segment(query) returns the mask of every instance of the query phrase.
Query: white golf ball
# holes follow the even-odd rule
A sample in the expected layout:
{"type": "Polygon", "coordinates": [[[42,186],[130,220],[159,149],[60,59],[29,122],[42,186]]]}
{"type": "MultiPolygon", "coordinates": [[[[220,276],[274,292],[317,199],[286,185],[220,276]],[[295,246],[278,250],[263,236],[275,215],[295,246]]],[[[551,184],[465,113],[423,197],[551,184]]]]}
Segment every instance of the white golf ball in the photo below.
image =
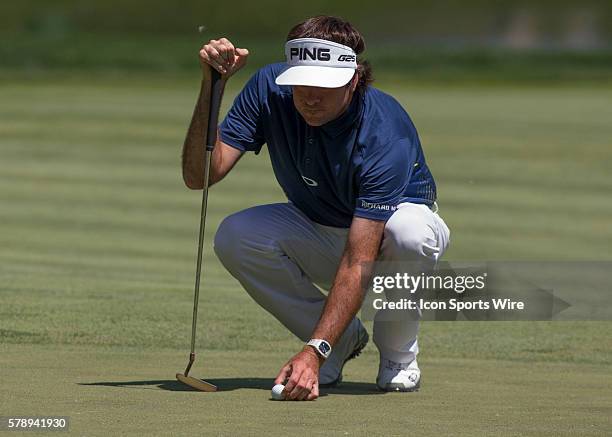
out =
{"type": "Polygon", "coordinates": [[[285,387],[283,384],[277,384],[272,388],[271,395],[272,399],[277,400],[284,400],[282,393],[285,387]]]}

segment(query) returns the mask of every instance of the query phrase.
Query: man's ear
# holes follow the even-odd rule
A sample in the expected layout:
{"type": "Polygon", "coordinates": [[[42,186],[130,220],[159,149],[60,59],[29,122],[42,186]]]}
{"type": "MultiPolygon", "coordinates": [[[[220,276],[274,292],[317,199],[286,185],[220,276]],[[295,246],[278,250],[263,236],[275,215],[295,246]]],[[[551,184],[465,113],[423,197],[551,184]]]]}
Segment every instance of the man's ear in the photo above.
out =
{"type": "Polygon", "coordinates": [[[354,92],[355,92],[356,89],[359,82],[359,74],[357,70],[356,70],[354,75],[350,83],[351,83],[351,91],[354,92]]]}

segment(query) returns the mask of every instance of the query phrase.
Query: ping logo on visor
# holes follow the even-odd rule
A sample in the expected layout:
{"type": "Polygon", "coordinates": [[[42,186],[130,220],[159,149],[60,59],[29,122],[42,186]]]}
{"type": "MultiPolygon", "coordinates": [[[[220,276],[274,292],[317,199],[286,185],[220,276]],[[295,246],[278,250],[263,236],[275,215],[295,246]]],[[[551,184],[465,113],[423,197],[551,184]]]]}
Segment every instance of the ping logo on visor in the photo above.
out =
{"type": "Polygon", "coordinates": [[[288,41],[285,46],[285,53],[288,65],[318,65],[330,67],[356,68],[356,54],[351,48],[331,41],[313,38],[301,38],[288,41]]]}
{"type": "Polygon", "coordinates": [[[285,45],[286,68],[276,79],[277,85],[293,85],[312,86],[330,88],[336,88],[347,84],[353,76],[357,66],[357,55],[350,47],[330,41],[316,38],[300,38],[287,41],[285,45]]]}
{"type": "Polygon", "coordinates": [[[300,60],[307,60],[309,59],[323,61],[328,61],[331,59],[330,54],[330,49],[313,47],[312,51],[305,47],[290,47],[290,59],[292,60],[296,58],[300,60]]]}

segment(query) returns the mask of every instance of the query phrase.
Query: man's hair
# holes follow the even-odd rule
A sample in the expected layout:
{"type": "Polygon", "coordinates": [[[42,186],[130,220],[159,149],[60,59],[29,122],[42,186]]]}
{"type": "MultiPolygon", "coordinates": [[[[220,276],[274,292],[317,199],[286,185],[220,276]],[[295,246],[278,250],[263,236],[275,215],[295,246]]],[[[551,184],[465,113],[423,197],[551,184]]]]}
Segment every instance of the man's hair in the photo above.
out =
{"type": "MultiPolygon", "coordinates": [[[[287,41],[300,38],[317,38],[335,42],[352,48],[359,56],[366,48],[365,42],[359,31],[350,23],[338,17],[320,15],[308,19],[294,26],[289,32],[287,37],[287,41]]],[[[359,78],[357,89],[363,91],[370,84],[374,81],[371,66],[368,61],[362,59],[358,56],[357,60],[358,65],[357,70],[359,78]]]]}

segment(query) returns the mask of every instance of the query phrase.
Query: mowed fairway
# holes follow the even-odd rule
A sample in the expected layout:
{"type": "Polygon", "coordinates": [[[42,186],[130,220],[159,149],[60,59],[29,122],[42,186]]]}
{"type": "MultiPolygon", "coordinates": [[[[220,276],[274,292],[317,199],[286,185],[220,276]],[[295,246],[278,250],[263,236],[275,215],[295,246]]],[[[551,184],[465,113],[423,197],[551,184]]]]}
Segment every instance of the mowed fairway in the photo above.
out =
{"type": "MultiPolygon", "coordinates": [[[[174,381],[174,373],[183,371],[188,358],[200,194],[184,188],[180,174],[180,149],[196,95],[197,78],[78,78],[32,82],[2,80],[0,90],[0,415],[70,415],[72,432],[81,435],[315,434],[360,435],[608,435],[612,434],[612,322],[423,323],[421,338],[422,391],[411,394],[380,394],[374,387],[378,358],[374,345],[345,369],[345,384],[312,403],[269,402],[273,376],[301,344],[250,299],[213,256],[210,242],[220,220],[232,212],[257,204],[284,200],[265,155],[245,157],[230,176],[211,191],[198,341],[198,358],[191,374],[217,382],[222,391],[211,395],[190,391],[174,381]]],[[[438,183],[440,211],[453,232],[448,260],[612,260],[612,89],[592,86],[510,87],[443,86],[385,83],[380,86],[395,95],[412,115],[438,183]]],[[[228,89],[225,106],[238,90],[228,89]]]]}

